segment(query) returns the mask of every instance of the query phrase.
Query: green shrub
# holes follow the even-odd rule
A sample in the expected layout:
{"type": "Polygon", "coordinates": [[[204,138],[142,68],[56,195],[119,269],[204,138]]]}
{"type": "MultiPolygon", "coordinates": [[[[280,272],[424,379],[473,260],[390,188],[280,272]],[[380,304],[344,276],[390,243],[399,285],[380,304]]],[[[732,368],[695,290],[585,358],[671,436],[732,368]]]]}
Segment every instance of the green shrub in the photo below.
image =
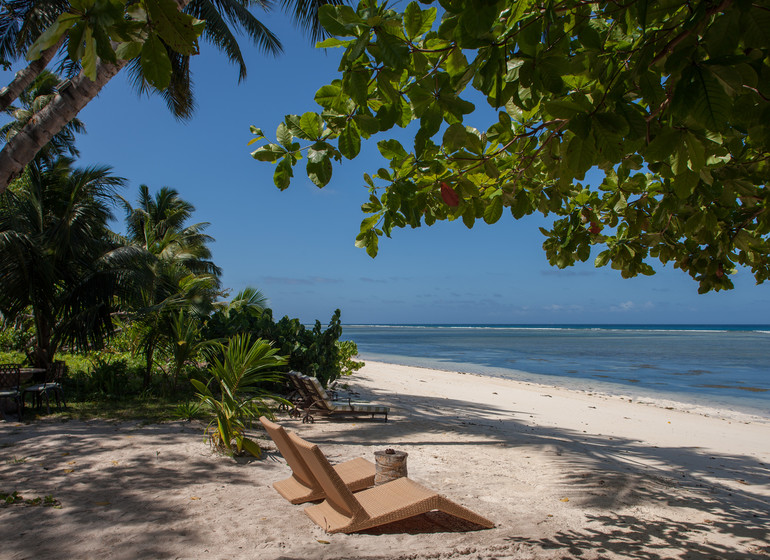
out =
{"type": "Polygon", "coordinates": [[[276,323],[273,318],[271,310],[258,311],[251,309],[237,309],[226,311],[219,311],[213,314],[207,323],[204,331],[206,339],[226,339],[238,333],[247,333],[254,337],[271,341],[280,352],[288,356],[288,362],[283,371],[295,370],[318,378],[323,385],[327,386],[342,375],[350,373],[361,366],[351,360],[352,346],[339,344],[339,339],[342,333],[340,310],[336,310],[326,329],[317,321],[312,329],[305,328],[298,319],[285,316],[276,323]]]}

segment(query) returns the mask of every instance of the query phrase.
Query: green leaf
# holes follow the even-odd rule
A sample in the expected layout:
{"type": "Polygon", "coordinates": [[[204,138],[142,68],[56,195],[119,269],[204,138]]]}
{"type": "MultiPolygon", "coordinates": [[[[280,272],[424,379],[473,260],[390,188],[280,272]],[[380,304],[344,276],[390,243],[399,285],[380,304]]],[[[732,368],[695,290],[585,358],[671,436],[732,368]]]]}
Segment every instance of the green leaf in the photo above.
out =
{"type": "Polygon", "coordinates": [[[320,188],[321,188],[328,184],[332,176],[332,164],[328,155],[317,162],[314,162],[309,159],[306,167],[308,176],[313,183],[320,188]]]}
{"type": "Polygon", "coordinates": [[[58,16],[55,22],[38,37],[32,45],[27,53],[26,58],[29,61],[37,60],[41,56],[42,52],[57,44],[64,34],[79,21],[80,16],[76,14],[67,13],[63,13],[58,16]]]}
{"type": "Polygon", "coordinates": [[[492,199],[486,206],[484,210],[484,221],[488,224],[494,224],[499,220],[502,215],[503,209],[502,197],[499,196],[492,199]]]}
{"type": "Polygon", "coordinates": [[[350,36],[355,35],[354,31],[356,23],[362,22],[361,19],[351,7],[346,5],[336,6],[326,4],[321,6],[318,13],[320,23],[331,35],[344,36],[350,36]]]}
{"type": "Polygon", "coordinates": [[[406,44],[398,38],[390,34],[383,31],[378,31],[376,44],[379,48],[379,59],[391,68],[402,68],[407,60],[409,54],[409,50],[406,44]]]}
{"type": "Polygon", "coordinates": [[[594,142],[591,136],[584,140],[576,136],[571,139],[568,145],[566,153],[567,163],[569,167],[574,173],[576,177],[581,178],[594,164],[594,158],[596,154],[594,142]]]}
{"type": "Polygon", "coordinates": [[[317,139],[321,134],[323,123],[322,117],[316,113],[312,112],[305,112],[300,119],[300,127],[310,139],[317,139]]]}
{"type": "Polygon", "coordinates": [[[691,95],[689,100],[690,112],[695,119],[712,129],[722,130],[731,116],[731,106],[730,99],[717,79],[709,72],[698,69],[693,80],[694,87],[689,90],[691,95]]]}
{"type": "Polygon", "coordinates": [[[280,144],[288,149],[290,147],[293,140],[293,136],[288,126],[284,123],[279,123],[276,132],[276,138],[280,144]]]}
{"type": "Polygon", "coordinates": [[[353,159],[359,154],[361,146],[361,140],[359,132],[354,122],[350,121],[340,135],[338,146],[342,155],[348,159],[353,159]]]}
{"type": "MultiPolygon", "coordinates": [[[[90,27],[86,27],[83,38],[85,47],[81,61],[83,72],[87,77],[93,81],[96,81],[96,72],[97,58],[95,40],[93,39],[90,27]]],[[[169,78],[170,76],[170,69],[169,71],[169,78]]]]}
{"type": "Polygon", "coordinates": [[[344,76],[343,83],[343,89],[357,105],[364,107],[367,105],[368,94],[369,76],[368,72],[362,71],[351,71],[344,76]]]}
{"type": "Polygon", "coordinates": [[[393,160],[406,158],[408,154],[401,144],[396,139],[390,139],[378,142],[378,148],[383,157],[389,160],[393,160]]]}
{"type": "Polygon", "coordinates": [[[181,11],[175,0],[143,0],[153,30],[172,50],[185,55],[191,55],[197,53],[197,39],[203,29],[201,21],[181,11]]]}
{"type": "Polygon", "coordinates": [[[403,20],[406,37],[410,40],[412,40],[416,37],[421,34],[423,18],[422,11],[417,2],[410,2],[407,6],[404,12],[403,20]]]}
{"type": "Polygon", "coordinates": [[[119,44],[116,50],[116,55],[119,60],[131,60],[139,56],[143,47],[143,42],[131,41],[133,42],[125,42],[119,44]]]}
{"type": "Polygon", "coordinates": [[[317,103],[328,110],[333,110],[341,114],[345,114],[346,112],[345,102],[346,98],[340,85],[333,84],[323,86],[318,90],[314,98],[317,103]]]}
{"type": "Polygon", "coordinates": [[[274,183],[280,190],[285,190],[290,184],[291,179],[293,176],[293,170],[291,162],[288,158],[283,158],[278,164],[275,169],[273,177],[274,183]]]}
{"type": "Polygon", "coordinates": [[[163,90],[167,88],[170,82],[172,69],[171,63],[167,53],[166,48],[156,34],[151,33],[145,42],[141,53],[140,62],[143,75],[148,82],[154,87],[159,90],[163,90]]]}
{"type": "Polygon", "coordinates": [[[273,163],[277,161],[287,153],[287,150],[277,144],[268,144],[261,147],[251,153],[253,158],[259,161],[269,162],[273,163]]]}

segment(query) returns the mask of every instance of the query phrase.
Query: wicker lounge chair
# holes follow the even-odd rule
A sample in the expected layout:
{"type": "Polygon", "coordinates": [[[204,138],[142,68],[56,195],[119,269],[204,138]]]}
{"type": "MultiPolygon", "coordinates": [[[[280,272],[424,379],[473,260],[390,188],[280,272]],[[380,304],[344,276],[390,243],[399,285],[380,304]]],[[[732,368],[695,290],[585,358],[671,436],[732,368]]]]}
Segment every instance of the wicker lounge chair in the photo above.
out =
{"type": "Polygon", "coordinates": [[[330,464],[317,445],[305,441],[290,432],[289,437],[326,494],[325,502],[305,508],[306,514],[317,524],[329,533],[341,532],[348,533],[360,531],[437,510],[474,523],[485,528],[490,528],[494,526],[493,522],[423,486],[405,477],[355,493],[350,491],[330,464]]]}
{"type": "MultiPolygon", "coordinates": [[[[284,480],[278,481],[273,484],[274,488],[285,498],[292,503],[296,504],[323,499],[327,496],[299,453],[283,427],[269,420],[263,416],[259,420],[265,428],[292,471],[292,476],[284,480]]],[[[332,467],[343,483],[353,491],[361,490],[374,486],[375,464],[363,458],[357,458],[332,467]]]]}
{"type": "Polygon", "coordinates": [[[386,423],[390,407],[365,403],[352,402],[349,398],[347,403],[339,402],[334,402],[318,380],[317,378],[301,375],[297,378],[304,384],[309,395],[311,395],[312,401],[304,410],[303,422],[314,422],[313,413],[318,413],[327,416],[335,416],[354,415],[358,416],[371,415],[372,419],[378,414],[383,415],[386,423]]]}

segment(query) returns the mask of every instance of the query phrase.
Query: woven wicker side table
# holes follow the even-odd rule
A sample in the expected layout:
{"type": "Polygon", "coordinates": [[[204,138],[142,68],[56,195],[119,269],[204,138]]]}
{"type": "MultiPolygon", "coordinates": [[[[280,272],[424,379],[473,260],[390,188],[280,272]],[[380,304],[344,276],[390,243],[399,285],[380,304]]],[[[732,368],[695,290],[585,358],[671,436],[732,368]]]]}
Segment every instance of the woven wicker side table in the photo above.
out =
{"type": "Polygon", "coordinates": [[[390,449],[379,451],[374,451],[376,467],[374,481],[375,486],[383,484],[399,478],[407,476],[407,464],[406,460],[408,455],[406,452],[398,451],[390,449]]]}

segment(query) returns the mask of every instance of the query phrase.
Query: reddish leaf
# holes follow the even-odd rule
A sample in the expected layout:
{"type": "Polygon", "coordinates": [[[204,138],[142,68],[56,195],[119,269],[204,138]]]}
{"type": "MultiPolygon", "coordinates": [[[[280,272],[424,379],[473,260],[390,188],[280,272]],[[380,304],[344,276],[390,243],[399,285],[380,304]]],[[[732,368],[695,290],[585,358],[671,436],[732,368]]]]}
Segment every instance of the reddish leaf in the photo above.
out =
{"type": "Polygon", "coordinates": [[[453,207],[457,207],[459,204],[459,197],[453,188],[445,182],[441,182],[441,195],[443,200],[448,206],[453,207]]]}

